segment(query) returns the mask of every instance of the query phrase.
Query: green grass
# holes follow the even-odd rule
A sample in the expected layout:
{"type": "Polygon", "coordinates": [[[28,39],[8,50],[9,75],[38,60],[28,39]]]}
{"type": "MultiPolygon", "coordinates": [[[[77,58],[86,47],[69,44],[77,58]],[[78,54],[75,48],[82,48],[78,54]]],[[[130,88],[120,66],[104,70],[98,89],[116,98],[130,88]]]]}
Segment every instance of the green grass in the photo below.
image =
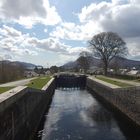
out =
{"type": "MultiPolygon", "coordinates": [[[[52,78],[50,76],[46,76],[44,77],[40,77],[30,81],[30,83],[26,85],[26,86],[38,89],[40,89],[52,78]]],[[[15,87],[0,87],[0,94],[5,92],[15,87]]]]}
{"type": "Polygon", "coordinates": [[[5,92],[15,87],[0,87],[0,94],[5,92]]]}
{"type": "Polygon", "coordinates": [[[139,79],[133,81],[136,82],[140,82],[140,77],[139,79]]]}
{"type": "Polygon", "coordinates": [[[45,77],[40,77],[30,81],[30,83],[25,86],[27,86],[32,88],[41,89],[42,89],[45,84],[47,84],[47,82],[52,78],[49,76],[43,76],[45,77]]]}
{"type": "Polygon", "coordinates": [[[108,78],[104,76],[102,76],[104,77],[100,76],[95,77],[98,79],[109,83],[115,85],[122,87],[131,87],[132,85],[125,83],[114,80],[108,78]]]}

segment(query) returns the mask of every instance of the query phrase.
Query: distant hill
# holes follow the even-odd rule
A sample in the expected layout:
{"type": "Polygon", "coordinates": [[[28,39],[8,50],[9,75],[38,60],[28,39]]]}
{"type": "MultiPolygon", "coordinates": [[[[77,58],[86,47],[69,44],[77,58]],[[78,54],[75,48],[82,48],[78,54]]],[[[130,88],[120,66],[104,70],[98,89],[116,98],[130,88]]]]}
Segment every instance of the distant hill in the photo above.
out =
{"type": "Polygon", "coordinates": [[[15,61],[14,63],[20,64],[24,67],[28,69],[33,69],[37,66],[35,64],[23,62],[15,61]]]}
{"type": "Polygon", "coordinates": [[[77,66],[77,62],[75,61],[71,61],[61,66],[62,68],[67,69],[72,69],[76,67],[77,66]]]}
{"type": "MultiPolygon", "coordinates": [[[[78,67],[78,63],[77,60],[79,59],[74,60],[76,61],[71,61],[67,63],[65,63],[64,65],[60,66],[65,69],[72,69],[78,67]]],[[[90,63],[91,68],[94,64],[94,66],[99,66],[100,64],[100,60],[96,58],[89,56],[88,55],[88,59],[90,63]]]]}
{"type": "Polygon", "coordinates": [[[4,63],[2,64],[8,64],[17,66],[21,66],[25,68],[26,69],[34,69],[36,65],[35,65],[31,63],[22,62],[18,61],[14,61],[5,60],[1,61],[0,60],[0,64],[4,63]]]}
{"type": "MultiPolygon", "coordinates": [[[[140,69],[140,61],[131,60],[126,58],[120,57],[116,57],[111,61],[110,66],[113,64],[117,64],[120,68],[131,68],[136,67],[134,68],[140,69]]],[[[92,66],[101,67],[102,65],[102,64],[101,60],[90,56],[88,57],[90,64],[91,68],[92,66]]],[[[62,67],[66,69],[70,69],[74,68],[78,65],[77,60],[73,61],[67,63],[62,66],[62,67]]]]}
{"type": "Polygon", "coordinates": [[[120,66],[118,67],[125,68],[131,68],[136,67],[134,68],[140,69],[140,61],[132,60],[125,58],[121,57],[117,57],[113,59],[112,62],[112,63],[116,63],[120,66]]]}

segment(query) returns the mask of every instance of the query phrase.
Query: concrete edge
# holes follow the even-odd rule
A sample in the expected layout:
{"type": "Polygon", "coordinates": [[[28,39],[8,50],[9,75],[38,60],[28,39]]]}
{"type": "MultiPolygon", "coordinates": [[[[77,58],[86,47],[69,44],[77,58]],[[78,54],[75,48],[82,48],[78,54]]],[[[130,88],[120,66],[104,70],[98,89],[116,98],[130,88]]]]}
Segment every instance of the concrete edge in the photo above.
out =
{"type": "Polygon", "coordinates": [[[40,90],[46,91],[46,90],[54,80],[56,78],[51,78],[47,83],[44,87],[43,85],[43,88],[40,90]]]}
{"type": "Polygon", "coordinates": [[[51,78],[48,82],[42,89],[38,89],[32,88],[25,86],[19,86],[9,90],[5,92],[0,94],[0,112],[2,111],[14,102],[20,98],[24,95],[29,92],[30,94],[30,92],[39,93],[45,93],[45,92],[47,89],[51,84],[54,80],[54,78],[51,78]]]}
{"type": "Polygon", "coordinates": [[[1,94],[0,95],[0,112],[6,108],[16,100],[20,98],[28,91],[28,87],[26,86],[19,86],[17,87],[12,89],[1,94]],[[18,93],[20,94],[17,94],[18,93]]]}
{"type": "Polygon", "coordinates": [[[17,92],[21,92],[23,90],[27,89],[27,86],[19,86],[14,88],[13,88],[7,91],[0,94],[0,103],[9,98],[9,97],[13,97],[11,96],[16,95],[17,92]]]}
{"type": "Polygon", "coordinates": [[[129,90],[131,89],[138,90],[136,89],[140,90],[140,86],[124,87],[120,87],[116,85],[111,84],[101,80],[94,78],[90,77],[86,77],[89,78],[91,80],[95,81],[95,82],[100,84],[115,91],[118,90],[116,91],[121,90],[119,91],[124,90],[129,90]]]}

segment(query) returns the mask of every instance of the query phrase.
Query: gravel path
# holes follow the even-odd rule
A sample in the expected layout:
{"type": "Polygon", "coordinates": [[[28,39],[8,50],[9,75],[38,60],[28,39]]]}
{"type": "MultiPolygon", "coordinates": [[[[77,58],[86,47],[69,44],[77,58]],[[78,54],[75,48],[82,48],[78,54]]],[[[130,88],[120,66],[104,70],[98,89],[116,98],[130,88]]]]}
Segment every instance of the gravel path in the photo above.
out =
{"type": "Polygon", "coordinates": [[[4,84],[0,84],[0,87],[11,87],[22,86],[27,84],[32,80],[37,78],[35,77],[33,78],[32,78],[21,80],[16,81],[12,82],[9,82],[4,84]]]}

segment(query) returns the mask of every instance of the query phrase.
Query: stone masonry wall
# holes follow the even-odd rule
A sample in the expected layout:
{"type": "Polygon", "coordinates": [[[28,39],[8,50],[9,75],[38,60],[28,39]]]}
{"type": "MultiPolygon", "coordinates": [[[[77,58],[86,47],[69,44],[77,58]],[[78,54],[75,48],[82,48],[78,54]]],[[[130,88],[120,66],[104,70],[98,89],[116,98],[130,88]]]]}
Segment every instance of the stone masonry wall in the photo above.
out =
{"type": "Polygon", "coordinates": [[[0,140],[27,140],[31,139],[31,138],[35,132],[40,122],[42,116],[50,102],[54,92],[55,88],[54,79],[53,79],[42,89],[44,90],[39,90],[26,87],[18,87],[9,91],[6,93],[0,95],[0,140]]]}
{"type": "Polygon", "coordinates": [[[134,122],[139,126],[140,126],[140,87],[136,87],[122,88],[115,88],[113,89],[109,87],[104,85],[101,83],[94,81],[93,79],[87,78],[87,87],[94,91],[95,91],[95,93],[99,95],[114,106],[116,107],[130,119],[134,122]]]}

